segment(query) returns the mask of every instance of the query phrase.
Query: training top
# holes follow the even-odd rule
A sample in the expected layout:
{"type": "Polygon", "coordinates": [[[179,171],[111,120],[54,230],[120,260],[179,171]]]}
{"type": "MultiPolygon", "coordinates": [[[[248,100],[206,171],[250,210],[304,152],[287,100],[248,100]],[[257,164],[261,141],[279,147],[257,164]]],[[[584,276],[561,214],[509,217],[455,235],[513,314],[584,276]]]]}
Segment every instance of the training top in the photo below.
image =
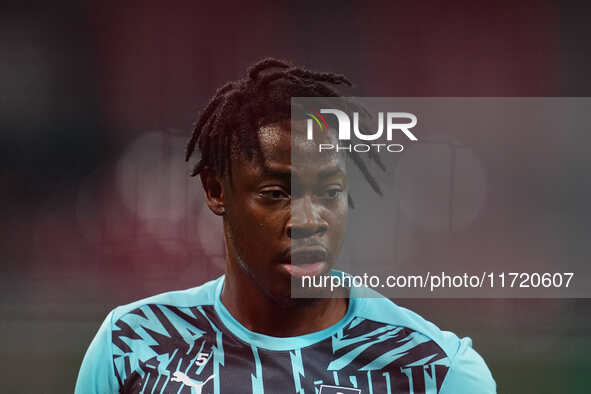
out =
{"type": "Polygon", "coordinates": [[[87,350],[76,383],[75,394],[133,393],[218,394],[339,394],[432,394],[496,394],[496,385],[483,359],[472,347],[470,338],[459,338],[453,333],[441,330],[415,313],[375,293],[378,298],[360,298],[358,289],[352,288],[346,314],[339,322],[321,331],[294,337],[274,337],[250,331],[234,318],[222,303],[220,297],[224,282],[222,277],[189,290],[168,292],[115,308],[107,316],[87,350]]]}

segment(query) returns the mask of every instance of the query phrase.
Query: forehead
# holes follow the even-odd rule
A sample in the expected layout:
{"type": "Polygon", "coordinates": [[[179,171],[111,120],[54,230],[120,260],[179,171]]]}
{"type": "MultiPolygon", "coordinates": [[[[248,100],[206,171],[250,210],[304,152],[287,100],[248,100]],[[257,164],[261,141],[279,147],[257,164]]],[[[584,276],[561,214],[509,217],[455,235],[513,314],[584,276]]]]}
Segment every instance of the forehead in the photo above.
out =
{"type": "Polygon", "coordinates": [[[336,167],[345,172],[345,157],[343,152],[325,151],[319,152],[319,144],[337,144],[337,140],[334,134],[330,132],[315,133],[313,140],[308,140],[305,121],[275,123],[264,126],[258,130],[259,145],[261,149],[261,163],[266,167],[274,167],[279,166],[288,167],[294,174],[318,172],[324,169],[336,167]]]}

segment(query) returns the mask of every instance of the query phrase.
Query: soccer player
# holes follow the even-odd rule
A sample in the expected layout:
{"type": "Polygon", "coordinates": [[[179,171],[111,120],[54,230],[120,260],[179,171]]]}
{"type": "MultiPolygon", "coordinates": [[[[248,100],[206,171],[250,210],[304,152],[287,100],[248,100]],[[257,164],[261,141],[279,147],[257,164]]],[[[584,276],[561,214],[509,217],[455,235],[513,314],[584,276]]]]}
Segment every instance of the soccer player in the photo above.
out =
{"type": "MultiPolygon", "coordinates": [[[[284,393],[310,394],[395,393],[487,394],[496,392],[495,383],[483,359],[473,349],[469,338],[460,339],[386,298],[356,298],[354,287],[330,294],[321,288],[315,298],[296,299],[291,297],[291,280],[305,275],[330,275],[344,239],[349,204],[345,152],[317,153],[317,143],[333,142],[331,133],[316,133],[313,141],[306,140],[302,121],[290,122],[290,98],[339,96],[333,86],[350,82],[341,75],[308,71],[274,59],[265,59],[252,66],[244,78],[221,87],[202,112],[187,147],[186,158],[197,152],[201,155],[192,175],[200,176],[210,210],[222,217],[226,250],[225,276],[191,289],[165,293],[119,307],[109,313],[87,351],[76,384],[76,394],[113,393],[197,393],[205,394],[284,393]]],[[[350,156],[376,191],[380,188],[358,156],[350,156]]]]}

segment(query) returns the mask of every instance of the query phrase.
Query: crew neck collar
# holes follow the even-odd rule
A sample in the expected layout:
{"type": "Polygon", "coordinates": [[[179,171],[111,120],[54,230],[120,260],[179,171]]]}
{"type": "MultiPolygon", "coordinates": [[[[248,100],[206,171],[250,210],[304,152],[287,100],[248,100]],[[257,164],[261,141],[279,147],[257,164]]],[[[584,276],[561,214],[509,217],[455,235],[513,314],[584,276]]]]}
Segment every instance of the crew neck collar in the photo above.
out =
{"type": "MultiPolygon", "coordinates": [[[[350,294],[347,310],[344,316],[337,322],[331,326],[319,331],[298,336],[288,337],[275,337],[255,332],[248,329],[233,317],[221,300],[221,295],[226,275],[222,275],[219,279],[215,289],[214,302],[214,308],[222,323],[236,336],[243,341],[255,347],[273,350],[288,350],[297,349],[317,343],[335,334],[349,323],[355,315],[357,307],[357,299],[354,294],[350,294]]],[[[343,274],[337,271],[336,274],[343,274]]]]}

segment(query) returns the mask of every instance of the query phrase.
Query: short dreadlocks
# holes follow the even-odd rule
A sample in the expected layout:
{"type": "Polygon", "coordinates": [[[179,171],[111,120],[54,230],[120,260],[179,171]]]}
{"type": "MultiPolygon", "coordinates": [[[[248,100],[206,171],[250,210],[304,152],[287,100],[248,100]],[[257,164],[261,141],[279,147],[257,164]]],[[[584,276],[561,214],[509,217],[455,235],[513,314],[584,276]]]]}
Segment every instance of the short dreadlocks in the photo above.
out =
{"type": "MultiPolygon", "coordinates": [[[[317,72],[293,66],[287,62],[272,58],[265,58],[252,65],[248,70],[245,78],[227,83],[218,89],[196,121],[193,133],[187,145],[185,158],[187,162],[198,146],[201,156],[190,175],[195,176],[205,168],[211,168],[222,176],[226,170],[231,174],[230,159],[233,148],[237,146],[250,159],[260,154],[260,150],[257,131],[263,126],[273,123],[291,119],[291,97],[340,97],[339,92],[327,84],[353,86],[345,76],[339,74],[317,72]]],[[[347,152],[375,191],[381,196],[381,190],[375,179],[370,173],[361,157],[354,152],[347,152]]],[[[370,153],[370,158],[377,162],[381,168],[385,169],[376,153],[370,153]]]]}

